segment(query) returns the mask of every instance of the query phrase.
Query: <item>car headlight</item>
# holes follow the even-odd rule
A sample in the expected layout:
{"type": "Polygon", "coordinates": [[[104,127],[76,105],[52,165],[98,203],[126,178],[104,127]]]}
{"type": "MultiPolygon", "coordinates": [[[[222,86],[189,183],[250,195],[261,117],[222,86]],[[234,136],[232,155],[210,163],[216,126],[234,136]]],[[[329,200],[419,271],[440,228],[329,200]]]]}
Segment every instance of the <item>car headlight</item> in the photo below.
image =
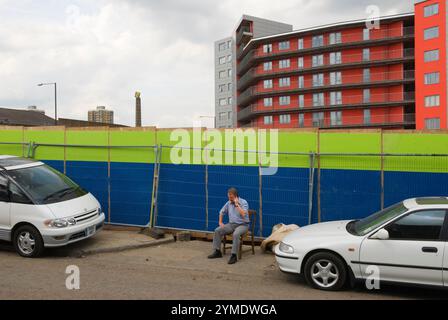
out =
{"type": "Polygon", "coordinates": [[[44,222],[46,226],[54,228],[64,228],[69,226],[70,225],[74,225],[76,224],[76,220],[74,218],[70,218],[68,219],[60,219],[48,220],[44,222]]]}
{"type": "Polygon", "coordinates": [[[279,248],[279,249],[281,252],[290,254],[294,253],[294,251],[293,247],[286,244],[282,242],[281,241],[279,248]]]}

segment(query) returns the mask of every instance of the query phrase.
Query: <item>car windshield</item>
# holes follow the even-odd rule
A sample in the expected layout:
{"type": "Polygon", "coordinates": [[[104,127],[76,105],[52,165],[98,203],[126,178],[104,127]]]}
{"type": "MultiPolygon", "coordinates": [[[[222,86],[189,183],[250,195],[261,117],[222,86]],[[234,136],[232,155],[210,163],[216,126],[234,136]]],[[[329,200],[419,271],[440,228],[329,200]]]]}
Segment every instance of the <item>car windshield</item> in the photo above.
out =
{"type": "Polygon", "coordinates": [[[74,182],[65,175],[46,165],[37,166],[12,170],[8,171],[9,176],[22,188],[28,193],[36,204],[48,204],[73,199],[87,194],[87,192],[81,188],[74,182]]]}
{"type": "Polygon", "coordinates": [[[350,232],[359,236],[363,236],[390,220],[408,211],[402,202],[401,202],[394,205],[384,209],[365,218],[357,221],[353,221],[349,226],[350,226],[349,230],[350,232]]]}

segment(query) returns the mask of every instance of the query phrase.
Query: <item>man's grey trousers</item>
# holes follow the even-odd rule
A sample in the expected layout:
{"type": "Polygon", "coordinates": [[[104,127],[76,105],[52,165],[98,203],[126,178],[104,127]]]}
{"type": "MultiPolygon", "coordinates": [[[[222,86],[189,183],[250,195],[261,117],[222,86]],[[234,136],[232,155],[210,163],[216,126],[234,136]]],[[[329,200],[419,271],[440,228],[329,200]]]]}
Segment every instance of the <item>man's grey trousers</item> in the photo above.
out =
{"type": "Polygon", "coordinates": [[[237,254],[240,243],[240,236],[245,234],[248,230],[248,225],[245,225],[230,223],[215,229],[213,243],[213,248],[216,250],[221,250],[222,238],[226,235],[233,233],[233,241],[231,254],[237,254]]]}

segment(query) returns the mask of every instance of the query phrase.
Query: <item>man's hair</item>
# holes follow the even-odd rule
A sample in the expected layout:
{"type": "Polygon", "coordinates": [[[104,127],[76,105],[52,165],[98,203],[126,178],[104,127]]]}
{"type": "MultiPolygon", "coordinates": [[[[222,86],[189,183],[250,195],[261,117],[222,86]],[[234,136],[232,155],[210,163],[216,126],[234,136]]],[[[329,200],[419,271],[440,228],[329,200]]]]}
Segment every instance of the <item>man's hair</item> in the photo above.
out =
{"type": "Polygon", "coordinates": [[[232,194],[237,197],[238,197],[238,190],[236,188],[232,187],[228,189],[228,193],[232,194]]]}

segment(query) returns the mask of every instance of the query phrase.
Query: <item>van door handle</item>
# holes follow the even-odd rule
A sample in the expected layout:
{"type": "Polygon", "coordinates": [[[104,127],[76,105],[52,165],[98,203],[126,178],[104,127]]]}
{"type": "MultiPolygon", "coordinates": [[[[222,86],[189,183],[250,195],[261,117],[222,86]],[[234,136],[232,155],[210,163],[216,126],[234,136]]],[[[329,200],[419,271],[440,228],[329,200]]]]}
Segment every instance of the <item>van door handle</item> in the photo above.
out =
{"type": "Polygon", "coordinates": [[[423,252],[428,253],[437,253],[438,251],[439,250],[435,247],[423,247],[422,250],[423,252]]]}

